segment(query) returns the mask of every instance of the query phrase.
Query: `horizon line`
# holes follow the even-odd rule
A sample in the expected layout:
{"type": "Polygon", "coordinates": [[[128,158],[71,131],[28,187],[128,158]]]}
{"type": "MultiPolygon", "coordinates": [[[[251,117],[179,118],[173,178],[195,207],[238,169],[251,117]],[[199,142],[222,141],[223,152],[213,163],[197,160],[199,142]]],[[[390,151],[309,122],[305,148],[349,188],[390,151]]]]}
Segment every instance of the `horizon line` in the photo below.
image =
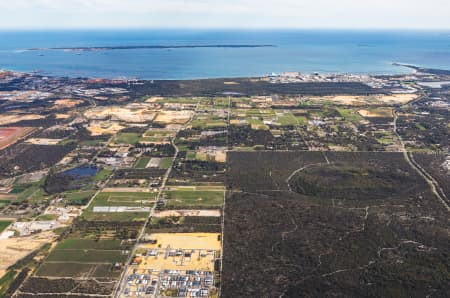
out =
{"type": "Polygon", "coordinates": [[[450,28],[445,28],[433,27],[435,28],[403,27],[394,28],[392,27],[361,27],[357,28],[351,27],[180,27],[165,27],[155,26],[151,27],[144,26],[140,27],[136,26],[126,27],[105,27],[101,26],[99,27],[23,27],[0,27],[0,31],[108,31],[112,30],[123,31],[130,31],[134,30],[138,31],[143,30],[151,30],[170,31],[174,30],[185,31],[356,31],[354,32],[363,31],[389,31],[394,32],[421,31],[426,32],[435,31],[433,32],[441,31],[450,32],[450,28]]]}

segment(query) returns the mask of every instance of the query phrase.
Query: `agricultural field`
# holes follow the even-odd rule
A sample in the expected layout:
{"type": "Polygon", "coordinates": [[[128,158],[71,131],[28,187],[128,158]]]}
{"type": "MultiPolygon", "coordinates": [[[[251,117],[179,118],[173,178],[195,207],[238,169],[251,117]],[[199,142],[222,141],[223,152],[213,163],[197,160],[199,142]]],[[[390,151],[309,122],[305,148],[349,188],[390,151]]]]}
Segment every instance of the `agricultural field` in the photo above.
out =
{"type": "Polygon", "coordinates": [[[139,133],[125,132],[120,132],[122,133],[118,133],[113,139],[112,142],[116,144],[124,144],[133,145],[139,143],[140,139],[141,141],[141,136],[139,133]]]}
{"type": "Polygon", "coordinates": [[[176,208],[183,209],[193,208],[194,209],[200,207],[207,208],[211,208],[218,207],[222,206],[224,198],[224,191],[208,190],[200,190],[185,189],[181,190],[164,191],[162,196],[166,202],[166,207],[172,209],[176,208]]]}
{"type": "Polygon", "coordinates": [[[133,192],[129,191],[125,192],[116,192],[108,191],[106,192],[101,192],[94,198],[89,206],[83,211],[82,218],[89,220],[123,221],[129,220],[138,221],[144,220],[155,202],[156,193],[150,192],[133,192]]]}
{"type": "Polygon", "coordinates": [[[134,168],[141,169],[146,168],[151,158],[149,157],[142,157],[140,158],[139,158],[136,162],[134,166],[134,168]]]}

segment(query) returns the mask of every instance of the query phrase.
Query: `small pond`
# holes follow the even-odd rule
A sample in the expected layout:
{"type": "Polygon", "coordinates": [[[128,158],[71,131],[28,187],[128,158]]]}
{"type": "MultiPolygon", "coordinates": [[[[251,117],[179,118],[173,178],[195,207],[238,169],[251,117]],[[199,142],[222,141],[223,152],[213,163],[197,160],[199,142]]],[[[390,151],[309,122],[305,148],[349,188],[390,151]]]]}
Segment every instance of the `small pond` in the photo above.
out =
{"type": "Polygon", "coordinates": [[[65,171],[64,174],[74,176],[80,178],[88,177],[92,177],[95,176],[98,171],[98,168],[94,166],[82,166],[78,167],[65,171]]]}

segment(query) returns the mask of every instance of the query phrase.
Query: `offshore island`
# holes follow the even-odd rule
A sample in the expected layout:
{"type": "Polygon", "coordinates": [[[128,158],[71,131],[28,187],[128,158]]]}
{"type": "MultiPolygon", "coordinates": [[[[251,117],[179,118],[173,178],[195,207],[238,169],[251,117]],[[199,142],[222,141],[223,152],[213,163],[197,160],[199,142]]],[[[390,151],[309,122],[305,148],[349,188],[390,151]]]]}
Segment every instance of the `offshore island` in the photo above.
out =
{"type": "Polygon", "coordinates": [[[94,46],[86,47],[66,47],[44,48],[32,48],[26,50],[33,51],[57,50],[72,51],[93,51],[116,50],[122,50],[145,49],[175,49],[198,48],[253,48],[274,47],[273,45],[245,44],[217,44],[207,45],[209,44],[202,45],[150,45],[116,46],[104,46],[98,47],[94,46]]]}
{"type": "MultiPolygon", "coordinates": [[[[398,75],[308,74],[288,72],[260,77],[162,81],[90,78],[66,78],[8,71],[0,71],[0,267],[0,296],[7,297],[324,297],[445,297],[450,291],[448,257],[450,178],[449,130],[450,92],[450,71],[403,65],[414,69],[414,73],[398,75]]],[[[54,49],[85,51],[141,48],[137,47],[82,47],[54,49]]]]}

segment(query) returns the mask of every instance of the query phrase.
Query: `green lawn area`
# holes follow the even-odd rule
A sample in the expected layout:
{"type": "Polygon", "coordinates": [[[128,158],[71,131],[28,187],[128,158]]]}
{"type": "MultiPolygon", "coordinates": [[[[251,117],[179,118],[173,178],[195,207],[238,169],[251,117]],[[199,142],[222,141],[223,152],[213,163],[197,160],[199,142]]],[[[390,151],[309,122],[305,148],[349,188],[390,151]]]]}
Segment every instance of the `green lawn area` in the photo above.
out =
{"type": "Polygon", "coordinates": [[[250,117],[246,118],[247,122],[251,125],[264,125],[263,121],[258,117],[258,119],[252,118],[253,117],[250,117]]]}
{"type": "Polygon", "coordinates": [[[149,157],[142,157],[138,159],[134,166],[134,168],[142,169],[146,167],[148,163],[151,158],[149,157]]]}
{"type": "Polygon", "coordinates": [[[95,240],[89,239],[71,238],[67,238],[58,244],[55,249],[85,249],[108,250],[116,250],[127,249],[131,246],[127,245],[121,245],[122,240],[95,240]]]}
{"type": "Polygon", "coordinates": [[[81,262],[125,262],[127,255],[122,254],[122,250],[106,250],[68,249],[61,250],[57,249],[53,250],[47,258],[46,261],[81,262]]]}
{"type": "Polygon", "coordinates": [[[386,132],[387,133],[383,133],[376,136],[377,141],[381,144],[386,145],[394,144],[396,140],[396,138],[393,134],[386,132]]]}
{"type": "Polygon", "coordinates": [[[337,110],[341,116],[343,118],[348,121],[355,122],[359,122],[364,119],[363,118],[361,115],[354,110],[350,109],[346,109],[340,108],[337,110]]]}
{"type": "Polygon", "coordinates": [[[141,134],[137,133],[127,132],[123,133],[119,133],[113,138],[113,142],[117,144],[138,144],[141,138],[141,134]]]}
{"type": "Polygon", "coordinates": [[[171,206],[183,208],[190,207],[202,207],[200,206],[209,207],[219,207],[223,205],[224,193],[223,191],[206,191],[184,190],[177,190],[173,191],[167,191],[163,194],[168,198],[167,203],[166,201],[167,206],[171,206]]]}
{"type": "Polygon", "coordinates": [[[87,209],[91,209],[95,206],[150,206],[150,204],[155,198],[157,194],[153,192],[100,192],[95,198],[92,203],[87,209]]]}
{"type": "Polygon", "coordinates": [[[144,222],[148,216],[149,212],[129,212],[103,213],[97,212],[95,213],[89,210],[85,210],[82,215],[81,218],[85,220],[92,221],[101,221],[122,222],[126,222],[135,221],[144,222]]]}
{"type": "Polygon", "coordinates": [[[0,233],[4,231],[12,222],[13,221],[5,220],[1,220],[0,223],[0,233]]]}
{"type": "Polygon", "coordinates": [[[282,116],[278,117],[278,119],[274,122],[277,122],[281,124],[281,126],[296,126],[304,124],[308,123],[307,122],[307,118],[304,116],[296,116],[291,113],[291,112],[287,112],[289,113],[286,113],[282,116]]]}
{"type": "Polygon", "coordinates": [[[42,215],[38,216],[36,220],[41,221],[47,221],[56,220],[58,217],[58,215],[52,214],[44,214],[46,215],[42,215]]]}
{"type": "Polygon", "coordinates": [[[85,205],[91,197],[95,194],[96,190],[89,190],[89,191],[69,192],[64,193],[65,199],[69,204],[78,205],[85,205]]]}
{"type": "Polygon", "coordinates": [[[111,175],[112,171],[112,170],[103,168],[105,169],[100,170],[95,176],[94,175],[93,181],[100,181],[105,180],[111,175]]]}
{"type": "Polygon", "coordinates": [[[165,157],[161,159],[159,166],[159,168],[164,169],[169,169],[171,167],[173,159],[172,157],[165,157]]]}
{"type": "Polygon", "coordinates": [[[11,201],[6,199],[1,199],[0,202],[0,208],[5,206],[9,204],[10,204],[11,201]]]}
{"type": "Polygon", "coordinates": [[[186,155],[186,159],[189,160],[195,160],[196,158],[196,152],[194,151],[188,151],[186,155]]]}
{"type": "Polygon", "coordinates": [[[38,190],[38,187],[33,185],[31,186],[25,187],[22,192],[19,193],[17,199],[20,201],[22,201],[26,199],[36,191],[38,190]]]}

